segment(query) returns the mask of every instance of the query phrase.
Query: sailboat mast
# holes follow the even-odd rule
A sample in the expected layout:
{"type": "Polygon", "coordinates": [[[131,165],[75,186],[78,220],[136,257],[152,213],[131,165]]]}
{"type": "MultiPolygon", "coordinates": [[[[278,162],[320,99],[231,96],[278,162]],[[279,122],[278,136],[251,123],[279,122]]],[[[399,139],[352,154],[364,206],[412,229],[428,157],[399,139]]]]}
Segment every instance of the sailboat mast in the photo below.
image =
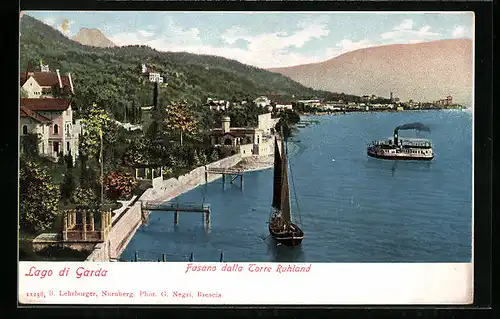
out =
{"type": "Polygon", "coordinates": [[[282,217],[286,224],[291,224],[291,210],[289,189],[288,180],[288,175],[287,158],[285,142],[285,137],[283,133],[283,129],[281,126],[281,132],[282,138],[281,143],[282,147],[281,166],[282,172],[281,177],[281,182],[282,186],[281,191],[281,201],[282,217]]]}

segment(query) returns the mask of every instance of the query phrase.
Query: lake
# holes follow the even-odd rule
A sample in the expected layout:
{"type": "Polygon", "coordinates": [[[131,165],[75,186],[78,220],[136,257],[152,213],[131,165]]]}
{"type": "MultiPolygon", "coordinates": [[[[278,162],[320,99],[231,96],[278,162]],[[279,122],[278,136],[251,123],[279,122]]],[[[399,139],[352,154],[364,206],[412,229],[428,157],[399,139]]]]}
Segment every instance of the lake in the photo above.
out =
{"type": "Polygon", "coordinates": [[[211,230],[205,232],[201,214],[181,212],[178,225],[174,225],[172,212],[152,212],[148,224],[140,227],[120,258],[130,260],[136,252],[140,258],[156,260],[166,254],[168,261],[185,261],[192,253],[195,261],[220,261],[221,251],[225,262],[271,262],[275,261],[308,262],[471,262],[472,247],[472,113],[461,111],[406,111],[395,113],[357,113],[306,117],[320,122],[300,129],[288,144],[290,156],[292,208],[295,212],[299,211],[305,236],[301,246],[293,248],[279,246],[269,237],[267,221],[271,209],[273,169],[245,173],[243,190],[238,183],[223,185],[220,179],[187,192],[173,200],[211,204],[211,230]],[[431,139],[436,157],[430,162],[408,161],[391,161],[372,158],[366,155],[367,144],[373,140],[390,138],[396,126],[413,122],[421,122],[430,128],[431,132],[400,131],[400,137],[419,137],[431,139]]]}

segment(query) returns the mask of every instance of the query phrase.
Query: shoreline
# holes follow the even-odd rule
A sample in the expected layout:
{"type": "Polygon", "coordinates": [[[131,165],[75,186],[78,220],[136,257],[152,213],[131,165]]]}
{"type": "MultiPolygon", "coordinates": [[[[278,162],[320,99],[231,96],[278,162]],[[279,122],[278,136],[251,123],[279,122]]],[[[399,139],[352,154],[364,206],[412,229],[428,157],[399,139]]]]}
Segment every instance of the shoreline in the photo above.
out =
{"type": "MultiPolygon", "coordinates": [[[[205,181],[202,181],[191,179],[170,189],[161,188],[160,190],[150,189],[147,194],[143,194],[139,200],[164,202],[172,200],[172,199],[198,187],[198,186],[206,184],[205,181]]],[[[243,169],[245,173],[269,169],[273,167],[274,163],[274,158],[272,154],[271,156],[250,156],[244,158],[234,165],[228,168],[234,168],[243,169]]],[[[223,177],[219,175],[213,175],[208,177],[207,184],[221,178],[223,177]]]]}

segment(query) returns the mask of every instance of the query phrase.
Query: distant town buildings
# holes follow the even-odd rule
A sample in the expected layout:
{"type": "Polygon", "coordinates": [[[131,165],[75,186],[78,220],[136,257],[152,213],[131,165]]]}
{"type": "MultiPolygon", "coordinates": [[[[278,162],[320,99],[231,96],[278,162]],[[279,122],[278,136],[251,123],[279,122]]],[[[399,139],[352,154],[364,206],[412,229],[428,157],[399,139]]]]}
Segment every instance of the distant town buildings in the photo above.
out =
{"type": "Polygon", "coordinates": [[[449,106],[453,105],[453,100],[451,94],[444,99],[436,101],[435,100],[435,104],[439,105],[440,106],[449,106]]]}
{"type": "Polygon", "coordinates": [[[293,108],[293,106],[291,102],[282,102],[280,103],[276,103],[275,108],[277,111],[286,110],[292,110],[293,108]]]}
{"type": "Polygon", "coordinates": [[[271,101],[268,97],[264,96],[260,96],[254,100],[253,101],[257,106],[262,107],[267,107],[271,105],[271,101]]]}
{"type": "Polygon", "coordinates": [[[208,105],[210,110],[217,110],[215,111],[225,110],[229,109],[230,105],[230,102],[225,100],[220,100],[211,98],[207,98],[207,105],[208,105]]]}

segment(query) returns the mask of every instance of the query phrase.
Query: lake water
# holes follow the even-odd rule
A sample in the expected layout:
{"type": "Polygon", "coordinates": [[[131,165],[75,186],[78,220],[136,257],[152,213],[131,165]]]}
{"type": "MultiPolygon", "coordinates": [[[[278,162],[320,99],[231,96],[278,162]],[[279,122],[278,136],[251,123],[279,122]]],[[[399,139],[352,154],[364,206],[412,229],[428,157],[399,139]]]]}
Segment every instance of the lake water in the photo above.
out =
{"type": "Polygon", "coordinates": [[[472,238],[472,113],[460,111],[416,111],[395,113],[355,113],[340,115],[307,117],[319,120],[318,124],[301,129],[289,144],[290,161],[296,198],[292,189],[292,210],[300,212],[305,237],[301,246],[293,248],[278,246],[268,235],[267,224],[272,196],[272,170],[245,173],[244,188],[240,189],[239,182],[223,185],[220,179],[179,196],[175,200],[210,204],[212,209],[210,232],[205,233],[201,213],[180,213],[178,226],[173,224],[173,212],[155,212],[150,215],[149,224],[140,227],[122,255],[121,259],[130,260],[137,251],[138,257],[157,260],[165,253],[169,261],[185,261],[192,252],[196,261],[219,261],[222,252],[226,262],[261,262],[284,261],[309,262],[471,262],[472,238]],[[371,158],[366,155],[366,145],[373,140],[391,137],[395,126],[418,121],[430,127],[431,133],[416,133],[412,131],[400,131],[400,137],[421,137],[431,139],[436,156],[432,162],[404,161],[396,162],[371,158]]]}

